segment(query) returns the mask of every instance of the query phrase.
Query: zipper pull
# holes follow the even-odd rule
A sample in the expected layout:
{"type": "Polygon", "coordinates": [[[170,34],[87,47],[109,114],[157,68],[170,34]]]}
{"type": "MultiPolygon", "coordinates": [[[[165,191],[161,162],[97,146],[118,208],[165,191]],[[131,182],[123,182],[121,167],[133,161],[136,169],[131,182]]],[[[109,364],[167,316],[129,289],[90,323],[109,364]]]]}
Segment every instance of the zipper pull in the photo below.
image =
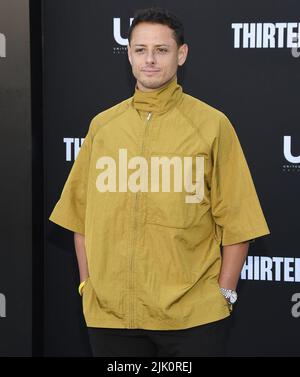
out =
{"type": "Polygon", "coordinates": [[[149,112],[147,117],[147,121],[149,121],[150,118],[152,114],[153,113],[149,112]]]}

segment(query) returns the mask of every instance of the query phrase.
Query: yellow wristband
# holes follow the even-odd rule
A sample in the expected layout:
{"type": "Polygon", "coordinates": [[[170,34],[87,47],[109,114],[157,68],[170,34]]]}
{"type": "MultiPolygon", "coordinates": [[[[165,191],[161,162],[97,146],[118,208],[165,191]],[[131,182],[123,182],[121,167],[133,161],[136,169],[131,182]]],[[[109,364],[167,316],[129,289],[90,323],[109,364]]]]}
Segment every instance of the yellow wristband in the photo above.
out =
{"type": "Polygon", "coordinates": [[[78,290],[80,296],[82,296],[82,290],[85,284],[86,284],[86,280],[82,281],[79,285],[78,290]]]}

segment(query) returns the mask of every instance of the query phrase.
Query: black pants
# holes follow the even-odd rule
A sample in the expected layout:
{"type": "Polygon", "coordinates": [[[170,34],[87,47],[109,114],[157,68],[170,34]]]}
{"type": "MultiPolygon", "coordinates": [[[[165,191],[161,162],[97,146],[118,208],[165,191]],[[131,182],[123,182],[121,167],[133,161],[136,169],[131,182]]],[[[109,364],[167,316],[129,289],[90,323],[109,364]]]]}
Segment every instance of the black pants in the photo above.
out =
{"type": "Polygon", "coordinates": [[[218,321],[186,329],[176,330],[157,330],[135,329],[105,328],[100,328],[88,327],[88,332],[91,346],[94,357],[205,357],[209,356],[214,357],[219,357],[226,356],[226,342],[228,335],[230,316],[218,321]]]}

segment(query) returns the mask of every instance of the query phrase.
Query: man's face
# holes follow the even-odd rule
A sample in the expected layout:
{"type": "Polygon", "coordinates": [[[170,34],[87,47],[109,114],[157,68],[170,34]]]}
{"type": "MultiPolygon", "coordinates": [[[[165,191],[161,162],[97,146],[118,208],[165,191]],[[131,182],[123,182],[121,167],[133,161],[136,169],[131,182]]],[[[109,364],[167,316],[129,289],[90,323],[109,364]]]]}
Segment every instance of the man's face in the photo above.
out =
{"type": "Polygon", "coordinates": [[[173,30],[166,25],[146,22],[142,22],[133,29],[130,46],[128,44],[128,56],[132,69],[133,74],[137,81],[137,85],[140,90],[148,92],[158,89],[176,76],[178,67],[184,64],[187,56],[188,48],[186,44],[178,47],[173,35],[173,30]]]}

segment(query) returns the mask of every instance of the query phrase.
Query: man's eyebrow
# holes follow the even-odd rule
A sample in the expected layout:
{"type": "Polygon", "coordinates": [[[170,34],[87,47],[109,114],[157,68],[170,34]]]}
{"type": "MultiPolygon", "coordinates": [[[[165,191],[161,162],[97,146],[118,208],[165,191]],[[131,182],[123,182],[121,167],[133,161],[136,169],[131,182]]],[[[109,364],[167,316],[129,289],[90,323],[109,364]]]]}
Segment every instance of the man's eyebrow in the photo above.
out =
{"type": "MultiPolygon", "coordinates": [[[[166,44],[158,44],[154,45],[154,47],[158,47],[163,46],[170,47],[170,45],[166,44]]],[[[144,44],[135,44],[132,46],[147,46],[144,44]]]]}

